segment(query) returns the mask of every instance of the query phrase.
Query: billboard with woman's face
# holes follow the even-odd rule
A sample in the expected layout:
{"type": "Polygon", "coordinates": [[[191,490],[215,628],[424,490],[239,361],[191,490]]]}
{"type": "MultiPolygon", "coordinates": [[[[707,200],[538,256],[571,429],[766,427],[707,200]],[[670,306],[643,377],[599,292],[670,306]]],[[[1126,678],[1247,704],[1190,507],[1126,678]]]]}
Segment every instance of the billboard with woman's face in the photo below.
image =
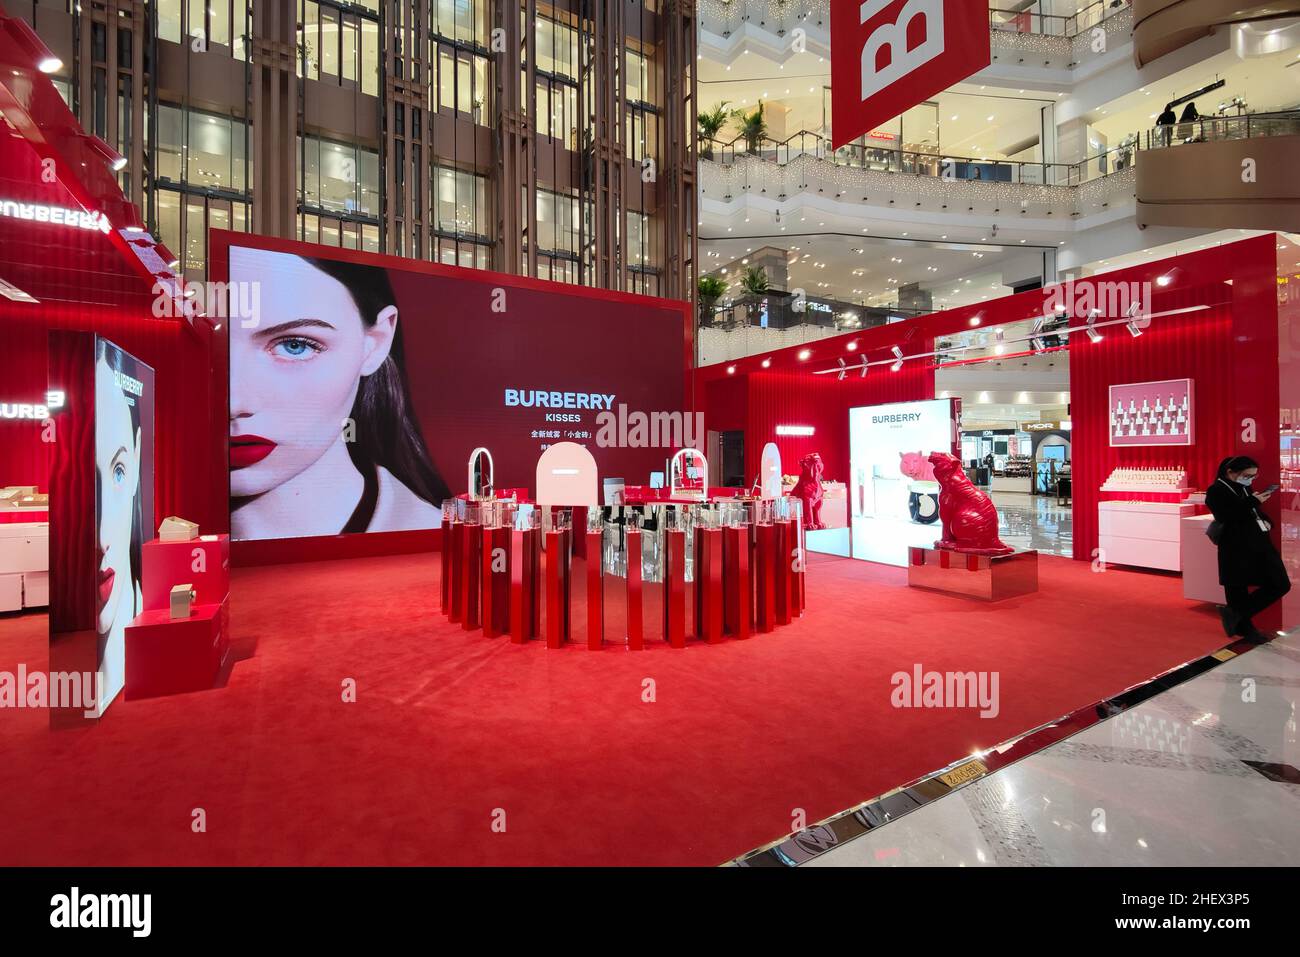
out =
{"type": "Polygon", "coordinates": [[[683,303],[602,293],[576,287],[298,244],[232,237],[227,256],[231,298],[247,311],[229,317],[230,417],[229,452],[232,537],[236,540],[283,539],[438,528],[443,499],[466,491],[467,461],[473,448],[487,447],[496,461],[496,488],[531,487],[538,456],[558,441],[577,442],[590,448],[602,473],[640,482],[663,467],[675,448],[647,442],[605,441],[629,431],[599,427],[631,412],[684,414],[689,327],[683,303]]]}
{"type": "Polygon", "coordinates": [[[97,558],[96,593],[97,602],[96,629],[102,678],[101,706],[111,701],[124,685],[125,663],[124,631],[143,608],[141,575],[143,541],[153,537],[153,369],[101,337],[96,340],[95,388],[95,473],[97,558]]]}

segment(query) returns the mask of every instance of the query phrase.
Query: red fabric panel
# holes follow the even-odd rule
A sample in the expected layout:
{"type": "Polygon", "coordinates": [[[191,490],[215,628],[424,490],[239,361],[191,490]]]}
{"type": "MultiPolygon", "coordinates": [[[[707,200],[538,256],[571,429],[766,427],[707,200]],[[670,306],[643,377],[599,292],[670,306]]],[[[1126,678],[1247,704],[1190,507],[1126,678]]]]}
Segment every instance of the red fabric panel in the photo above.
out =
{"type": "MultiPolygon", "coordinates": [[[[1097,505],[1102,496],[1098,489],[1114,469],[1121,467],[1186,468],[1193,487],[1206,488],[1221,459],[1236,451],[1234,423],[1232,349],[1233,316],[1227,304],[1230,288],[1220,283],[1170,294],[1162,298],[1160,309],[1177,309],[1206,302],[1219,302],[1213,309],[1155,320],[1142,336],[1134,339],[1122,327],[1106,329],[1103,340],[1094,344],[1077,335],[1069,351],[1071,395],[1074,557],[1090,561],[1098,541],[1097,505]],[[1192,378],[1194,393],[1194,445],[1186,447],[1110,447],[1108,394],[1109,386],[1177,378],[1192,378]]],[[[1106,495],[1112,499],[1137,499],[1140,495],[1106,495]]]]}
{"type": "MultiPolygon", "coordinates": [[[[886,367],[873,367],[865,378],[852,374],[842,382],[834,375],[810,376],[805,373],[757,373],[748,376],[745,449],[746,477],[757,476],[762,449],[767,442],[774,440],[781,454],[783,473],[798,474],[800,457],[815,451],[821,454],[825,467],[824,479],[832,481],[847,481],[849,472],[849,437],[848,410],[854,407],[934,398],[934,369],[921,362],[912,362],[895,374],[886,367]],[[813,437],[776,436],[777,425],[803,425],[815,428],[813,437]]],[[[712,428],[713,407],[706,411],[706,427],[712,428]]],[[[915,351],[929,351],[931,344],[916,345],[915,351]]]]}
{"type": "MultiPolygon", "coordinates": [[[[203,532],[228,532],[228,490],[224,439],[227,426],[224,392],[217,393],[221,377],[214,375],[210,334],[196,332],[188,322],[155,318],[145,310],[131,311],[109,307],[44,303],[37,307],[0,299],[0,325],[4,330],[4,347],[0,352],[0,379],[8,396],[39,401],[46,392],[47,334],[52,328],[97,332],[154,368],[156,389],[155,418],[156,435],[154,527],[166,515],[177,514],[199,523],[203,532]]],[[[41,441],[40,423],[0,420],[0,485],[34,484],[47,491],[53,447],[41,441]]]]}

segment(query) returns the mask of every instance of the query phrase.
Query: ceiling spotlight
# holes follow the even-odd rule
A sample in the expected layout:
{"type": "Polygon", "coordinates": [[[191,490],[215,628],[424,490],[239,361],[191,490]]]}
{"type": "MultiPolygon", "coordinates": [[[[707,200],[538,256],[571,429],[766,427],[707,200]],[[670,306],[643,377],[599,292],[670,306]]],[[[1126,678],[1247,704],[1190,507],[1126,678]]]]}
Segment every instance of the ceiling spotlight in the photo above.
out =
{"type": "Polygon", "coordinates": [[[1127,330],[1133,338],[1137,338],[1143,334],[1143,330],[1138,325],[1135,321],[1129,321],[1126,325],[1127,330]]]}
{"type": "Polygon", "coordinates": [[[762,368],[770,368],[771,364],[771,360],[770,357],[764,359],[761,364],[762,368]]]}
{"type": "Polygon", "coordinates": [[[904,354],[898,345],[891,346],[891,350],[898,360],[902,360],[904,354]]]}
{"type": "Polygon", "coordinates": [[[1103,337],[1090,323],[1085,330],[1090,340],[1094,344],[1101,341],[1103,337]]]}
{"type": "Polygon", "coordinates": [[[866,378],[868,371],[868,365],[864,358],[861,366],[860,375],[861,378],[866,378]]]}
{"type": "Polygon", "coordinates": [[[978,315],[971,317],[968,324],[972,327],[978,327],[982,321],[978,315]]]}
{"type": "Polygon", "coordinates": [[[1041,336],[1041,332],[1046,324],[1047,316],[1041,316],[1036,319],[1031,330],[1030,337],[1030,341],[1032,348],[1036,351],[1044,351],[1046,348],[1046,342],[1041,336]]]}
{"type": "Polygon", "coordinates": [[[811,355],[811,351],[807,349],[802,349],[798,354],[798,359],[802,361],[807,360],[811,355]]]}
{"type": "Polygon", "coordinates": [[[1159,277],[1155,280],[1158,286],[1165,287],[1171,284],[1173,280],[1172,274],[1167,274],[1159,277]]]}
{"type": "Polygon", "coordinates": [[[727,367],[727,374],[731,375],[735,375],[736,368],[733,364],[727,367]]]}
{"type": "Polygon", "coordinates": [[[846,345],[846,349],[851,352],[857,350],[858,346],[856,341],[851,341],[846,345]]]}

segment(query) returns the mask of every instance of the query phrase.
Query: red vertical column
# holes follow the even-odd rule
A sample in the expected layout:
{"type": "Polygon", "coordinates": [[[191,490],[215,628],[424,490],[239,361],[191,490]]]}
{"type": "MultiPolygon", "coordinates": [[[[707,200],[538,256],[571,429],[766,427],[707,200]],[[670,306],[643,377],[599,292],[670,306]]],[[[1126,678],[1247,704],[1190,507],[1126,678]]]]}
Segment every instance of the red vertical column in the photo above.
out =
{"type": "Polygon", "coordinates": [[[588,646],[589,650],[599,650],[603,642],[603,600],[602,531],[588,531],[585,536],[586,550],[586,595],[588,646]]]}
{"type": "Polygon", "coordinates": [[[775,583],[774,576],[776,527],[770,523],[755,526],[754,574],[756,603],[755,628],[756,632],[763,633],[772,631],[775,625],[775,583]]]}
{"type": "Polygon", "coordinates": [[[629,650],[644,650],[643,594],[642,589],[642,533],[640,529],[627,528],[626,533],[627,567],[627,634],[629,650]]]}
{"type": "Polygon", "coordinates": [[[482,609],[481,614],[484,632],[487,637],[496,637],[509,631],[511,597],[510,546],[510,528],[484,529],[481,579],[482,609]]]}
{"type": "Polygon", "coordinates": [[[464,630],[477,630],[480,626],[480,584],[482,541],[482,527],[477,523],[466,522],[464,526],[462,537],[461,563],[462,567],[462,626],[464,630]]]}
{"type": "Polygon", "coordinates": [[[805,589],[806,578],[805,573],[807,555],[804,539],[802,522],[791,522],[791,531],[793,543],[788,556],[789,567],[791,568],[790,580],[791,584],[790,613],[792,618],[802,617],[806,602],[805,589]]]}
{"type": "Polygon", "coordinates": [[[664,634],[671,647],[685,648],[686,606],[685,561],[685,531],[677,529],[669,529],[664,532],[665,548],[665,574],[664,634]]]}
{"type": "Polygon", "coordinates": [[[510,587],[510,629],[512,643],[522,643],[537,636],[539,600],[538,549],[539,532],[536,528],[511,532],[510,587]]]}
{"type": "Polygon", "coordinates": [[[451,605],[451,556],[453,551],[452,538],[452,517],[444,511],[442,521],[440,540],[440,609],[444,615],[449,614],[451,605]]]}
{"type": "Polygon", "coordinates": [[[559,648],[569,638],[569,537],[566,531],[553,530],[545,532],[545,549],[546,639],[548,648],[559,648]]]}
{"type": "Polygon", "coordinates": [[[774,577],[776,623],[782,625],[790,624],[791,619],[792,569],[790,556],[793,546],[793,526],[789,520],[778,520],[775,524],[774,577]]]}
{"type": "Polygon", "coordinates": [[[454,521],[451,526],[451,553],[449,557],[450,569],[450,606],[448,616],[449,621],[456,623],[463,621],[464,609],[464,577],[463,554],[464,522],[454,521]]]}
{"type": "Polygon", "coordinates": [[[723,641],[723,556],[722,529],[700,528],[695,529],[696,555],[694,574],[696,597],[696,636],[710,643],[723,641]]]}
{"type": "Polygon", "coordinates": [[[750,541],[751,532],[749,526],[729,527],[723,530],[724,557],[723,585],[725,596],[724,626],[727,633],[742,639],[750,637],[753,625],[753,592],[750,541]]]}

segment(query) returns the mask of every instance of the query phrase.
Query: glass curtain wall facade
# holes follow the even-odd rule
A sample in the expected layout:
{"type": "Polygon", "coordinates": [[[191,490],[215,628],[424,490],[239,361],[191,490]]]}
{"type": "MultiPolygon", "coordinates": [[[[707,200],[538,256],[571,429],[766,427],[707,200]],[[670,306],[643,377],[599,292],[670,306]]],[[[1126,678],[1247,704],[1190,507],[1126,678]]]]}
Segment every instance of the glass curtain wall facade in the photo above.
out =
{"type": "Polygon", "coordinates": [[[144,0],[11,0],[11,11],[29,20],[66,65],[54,80],[83,124],[128,157],[120,181],[155,233],[178,256],[187,279],[204,278],[209,228],[246,231],[676,298],[693,298],[695,282],[695,4],[666,0],[144,0]]]}

